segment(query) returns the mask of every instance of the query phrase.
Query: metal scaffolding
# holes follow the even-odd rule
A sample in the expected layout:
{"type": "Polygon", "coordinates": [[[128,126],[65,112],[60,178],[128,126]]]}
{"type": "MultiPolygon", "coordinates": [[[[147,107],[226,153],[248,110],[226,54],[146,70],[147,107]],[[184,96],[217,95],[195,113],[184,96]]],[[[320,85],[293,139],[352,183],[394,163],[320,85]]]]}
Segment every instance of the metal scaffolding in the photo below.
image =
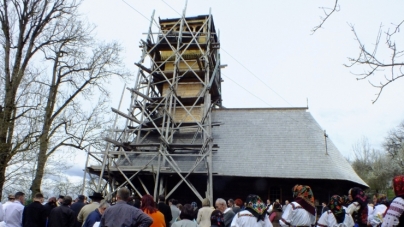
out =
{"type": "Polygon", "coordinates": [[[121,130],[113,128],[116,133],[105,138],[108,143],[106,150],[98,153],[103,156],[97,160],[102,164],[87,166],[86,171],[99,176],[97,191],[104,190],[111,194],[121,187],[129,185],[134,192],[141,196],[141,192],[154,195],[155,199],[160,193],[169,198],[183,182],[201,200],[205,197],[213,201],[212,154],[219,147],[214,142],[212,134],[212,127],[220,125],[219,121],[213,123],[211,113],[213,108],[220,108],[222,104],[221,92],[220,55],[220,45],[211,14],[192,17],[185,17],[185,9],[181,18],[167,19],[159,19],[158,32],[153,32],[154,12],[152,16],[146,40],[141,40],[140,45],[142,52],[140,60],[135,64],[139,69],[134,87],[128,89],[131,93],[131,102],[127,113],[112,108],[113,112],[126,119],[126,126],[121,130]],[[206,176],[206,188],[205,195],[201,195],[189,179],[194,174],[206,176]],[[168,175],[179,175],[179,180],[172,188],[167,188],[168,175]],[[141,186],[135,186],[134,180],[141,186]]]}

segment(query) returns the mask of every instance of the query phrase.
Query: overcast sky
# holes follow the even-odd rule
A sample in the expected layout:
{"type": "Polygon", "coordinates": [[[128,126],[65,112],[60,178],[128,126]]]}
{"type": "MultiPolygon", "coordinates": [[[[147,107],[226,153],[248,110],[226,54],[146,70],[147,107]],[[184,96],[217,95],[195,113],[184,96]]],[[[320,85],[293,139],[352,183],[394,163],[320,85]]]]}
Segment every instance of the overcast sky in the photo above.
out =
{"type": "MultiPolygon", "coordinates": [[[[356,57],[359,53],[358,44],[348,24],[353,24],[362,42],[371,47],[375,42],[379,26],[392,27],[391,23],[398,24],[403,20],[404,1],[357,1],[339,0],[340,11],[331,16],[326,22],[323,28],[312,34],[311,29],[319,24],[323,11],[318,7],[333,7],[334,0],[303,1],[221,0],[189,0],[185,16],[195,16],[212,13],[217,31],[220,31],[221,54],[221,62],[229,66],[221,71],[224,82],[222,83],[223,103],[225,107],[305,107],[308,99],[309,111],[345,157],[352,157],[352,145],[363,137],[367,137],[373,147],[379,149],[387,132],[397,126],[404,118],[404,106],[399,99],[404,96],[403,81],[399,80],[388,86],[375,104],[371,104],[378,90],[370,85],[367,80],[357,81],[352,72],[361,73],[365,67],[346,68],[343,64],[348,62],[348,57],[356,57]]],[[[81,7],[81,13],[92,23],[97,24],[96,33],[98,39],[109,41],[114,40],[119,41],[124,49],[124,63],[135,75],[137,68],[133,63],[139,61],[141,53],[139,46],[140,39],[144,39],[149,26],[149,20],[154,9],[156,18],[178,18],[184,9],[185,1],[175,0],[150,0],[146,1],[122,0],[86,0],[81,7]]],[[[112,107],[117,108],[123,86],[123,82],[115,81],[111,84],[112,98],[112,107]]],[[[121,109],[125,112],[129,105],[130,94],[127,91],[121,109]]],[[[134,76],[127,86],[133,87],[135,82],[134,76]]],[[[383,36],[381,50],[385,49],[383,36]]],[[[377,82],[380,78],[375,78],[372,82],[377,82]]],[[[157,32],[157,26],[152,27],[157,32]]]]}

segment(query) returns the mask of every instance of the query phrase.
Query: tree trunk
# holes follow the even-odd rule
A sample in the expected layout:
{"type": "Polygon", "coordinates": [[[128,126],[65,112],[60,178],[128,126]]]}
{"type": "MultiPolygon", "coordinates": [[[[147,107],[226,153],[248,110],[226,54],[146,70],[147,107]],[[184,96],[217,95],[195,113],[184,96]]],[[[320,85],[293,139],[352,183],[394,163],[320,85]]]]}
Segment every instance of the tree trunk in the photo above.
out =
{"type": "Polygon", "coordinates": [[[43,153],[41,148],[38,156],[37,163],[37,167],[35,172],[35,176],[32,182],[31,188],[30,189],[32,193],[33,197],[36,193],[40,193],[41,191],[41,186],[47,159],[46,150],[44,152],[46,153],[42,154],[40,153],[43,153]]]}

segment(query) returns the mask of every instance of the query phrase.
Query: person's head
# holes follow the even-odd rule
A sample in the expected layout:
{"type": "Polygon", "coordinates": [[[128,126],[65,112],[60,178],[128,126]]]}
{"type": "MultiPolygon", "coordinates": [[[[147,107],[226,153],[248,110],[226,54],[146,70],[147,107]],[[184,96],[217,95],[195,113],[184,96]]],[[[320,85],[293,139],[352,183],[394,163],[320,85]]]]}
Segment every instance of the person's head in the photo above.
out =
{"type": "Polygon", "coordinates": [[[93,202],[98,202],[98,203],[102,201],[104,199],[101,193],[97,192],[94,192],[92,196],[89,196],[89,197],[92,201],[93,202]]]}
{"type": "Polygon", "coordinates": [[[125,202],[129,199],[130,195],[130,193],[129,189],[125,188],[120,188],[117,193],[117,196],[116,197],[118,201],[125,201],[125,202]]]}
{"type": "Polygon", "coordinates": [[[15,197],[15,201],[19,201],[20,203],[24,205],[25,201],[25,193],[21,192],[17,192],[14,196],[15,197]]]}
{"type": "Polygon", "coordinates": [[[56,205],[56,198],[55,197],[51,197],[49,198],[47,203],[52,205],[56,205]]]}
{"type": "Polygon", "coordinates": [[[67,206],[71,205],[72,201],[72,197],[68,196],[65,196],[63,200],[63,203],[62,204],[67,206]]]}
{"type": "Polygon", "coordinates": [[[158,201],[161,202],[163,202],[164,204],[165,200],[165,196],[163,195],[159,195],[158,197],[158,201]]]}
{"type": "Polygon", "coordinates": [[[345,202],[343,197],[337,195],[333,195],[330,199],[329,207],[331,211],[334,215],[338,224],[343,222],[345,217],[345,213],[343,208],[344,202],[345,202]]]}
{"type": "Polygon", "coordinates": [[[322,202],[322,206],[325,207],[327,206],[326,202],[322,202]]]}
{"type": "Polygon", "coordinates": [[[195,211],[196,210],[198,209],[198,206],[196,202],[192,202],[191,205],[195,211]]]}
{"type": "Polygon", "coordinates": [[[42,193],[36,193],[33,199],[33,200],[38,202],[43,203],[44,199],[44,197],[42,193]]]}
{"type": "Polygon", "coordinates": [[[220,198],[218,198],[215,203],[215,208],[223,213],[225,212],[223,211],[225,211],[227,207],[226,202],[224,199],[220,198]]]}
{"type": "Polygon", "coordinates": [[[58,200],[58,202],[62,204],[63,200],[64,200],[64,196],[63,195],[59,195],[58,200]]]}
{"type": "Polygon", "coordinates": [[[105,201],[104,201],[101,203],[100,204],[98,208],[98,212],[99,211],[101,215],[103,215],[105,211],[110,205],[110,204],[105,201]]]}
{"type": "Polygon", "coordinates": [[[187,219],[189,220],[193,220],[195,217],[195,213],[193,207],[192,208],[191,204],[186,204],[184,205],[183,205],[181,210],[180,217],[181,220],[187,219]]]}
{"type": "Polygon", "coordinates": [[[227,203],[228,207],[230,207],[230,208],[234,206],[234,200],[233,199],[229,199],[227,203]]]}
{"type": "Polygon", "coordinates": [[[147,194],[143,196],[141,200],[141,209],[145,212],[153,213],[157,211],[156,204],[152,196],[147,194]]]}
{"type": "Polygon", "coordinates": [[[372,198],[372,202],[375,206],[377,203],[377,194],[374,194],[372,198]]]}
{"type": "Polygon", "coordinates": [[[202,201],[202,206],[205,207],[209,207],[210,205],[210,200],[208,198],[204,198],[202,201]]]}
{"type": "Polygon", "coordinates": [[[84,202],[85,198],[85,196],[83,195],[79,195],[78,197],[78,201],[83,202],[84,202]]]}
{"type": "Polygon", "coordinates": [[[310,187],[311,186],[303,185],[298,185],[298,184],[294,186],[292,190],[294,200],[300,204],[305,203],[306,205],[305,209],[310,213],[313,215],[315,215],[315,199],[312,191],[310,187]]]}
{"type": "Polygon", "coordinates": [[[387,206],[388,204],[387,196],[384,194],[378,194],[377,198],[376,199],[376,204],[374,205],[379,204],[383,204],[387,206]]]}
{"type": "Polygon", "coordinates": [[[313,204],[314,204],[314,198],[313,193],[310,187],[306,185],[295,185],[292,190],[293,192],[293,197],[295,198],[299,197],[309,201],[313,204]]]}
{"type": "Polygon", "coordinates": [[[241,207],[243,206],[243,201],[239,198],[236,199],[234,204],[236,205],[234,206],[241,207]]]}
{"type": "Polygon", "coordinates": [[[367,198],[364,192],[361,188],[357,187],[352,187],[348,192],[349,200],[352,201],[356,201],[362,203],[367,203],[367,198]]]}
{"type": "Polygon", "coordinates": [[[271,202],[269,198],[267,200],[267,204],[270,204],[271,202]]]}
{"type": "Polygon", "coordinates": [[[13,202],[14,202],[15,198],[15,195],[13,194],[9,194],[8,197],[8,201],[13,202]]]}
{"type": "Polygon", "coordinates": [[[246,206],[246,210],[247,210],[257,218],[257,221],[262,220],[264,220],[266,212],[266,206],[264,202],[258,195],[251,194],[247,196],[246,201],[247,205],[246,206]]]}
{"type": "Polygon", "coordinates": [[[404,175],[398,175],[393,178],[393,186],[394,192],[396,196],[403,196],[404,194],[404,175]]]}
{"type": "Polygon", "coordinates": [[[178,203],[179,202],[175,199],[170,199],[169,201],[169,205],[174,205],[175,207],[178,203]]]}
{"type": "Polygon", "coordinates": [[[220,227],[224,226],[224,215],[221,211],[217,210],[214,210],[211,214],[210,221],[211,219],[211,226],[216,226],[220,227]]]}
{"type": "Polygon", "coordinates": [[[285,205],[288,205],[289,204],[289,200],[285,200],[285,205]]]}
{"type": "Polygon", "coordinates": [[[183,207],[184,206],[180,203],[179,203],[176,205],[179,210],[181,211],[183,207]]]}

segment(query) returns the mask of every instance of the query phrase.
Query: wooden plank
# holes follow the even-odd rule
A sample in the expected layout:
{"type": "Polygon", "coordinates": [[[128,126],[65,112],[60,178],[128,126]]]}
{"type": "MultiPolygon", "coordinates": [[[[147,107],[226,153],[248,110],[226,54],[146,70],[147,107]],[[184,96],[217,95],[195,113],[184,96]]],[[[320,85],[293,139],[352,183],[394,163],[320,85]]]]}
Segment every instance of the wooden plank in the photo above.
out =
{"type": "Polygon", "coordinates": [[[135,118],[124,113],[114,108],[111,108],[111,110],[119,115],[124,117],[139,124],[140,124],[140,121],[135,118]]]}
{"type": "Polygon", "coordinates": [[[154,100],[140,92],[136,90],[131,88],[127,88],[127,89],[136,94],[140,96],[149,101],[153,102],[154,100]]]}
{"type": "Polygon", "coordinates": [[[134,64],[144,71],[148,72],[149,74],[153,71],[152,70],[138,63],[134,63],[134,64]]]}

